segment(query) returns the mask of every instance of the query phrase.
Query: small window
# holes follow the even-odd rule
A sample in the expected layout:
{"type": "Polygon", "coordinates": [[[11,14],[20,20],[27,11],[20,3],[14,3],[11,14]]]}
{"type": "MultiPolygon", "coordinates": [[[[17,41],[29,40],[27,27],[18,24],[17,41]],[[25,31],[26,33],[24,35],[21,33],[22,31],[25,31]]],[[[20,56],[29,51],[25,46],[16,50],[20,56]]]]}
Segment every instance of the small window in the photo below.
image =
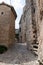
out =
{"type": "Polygon", "coordinates": [[[5,12],[1,12],[2,16],[4,13],[5,12]]]}

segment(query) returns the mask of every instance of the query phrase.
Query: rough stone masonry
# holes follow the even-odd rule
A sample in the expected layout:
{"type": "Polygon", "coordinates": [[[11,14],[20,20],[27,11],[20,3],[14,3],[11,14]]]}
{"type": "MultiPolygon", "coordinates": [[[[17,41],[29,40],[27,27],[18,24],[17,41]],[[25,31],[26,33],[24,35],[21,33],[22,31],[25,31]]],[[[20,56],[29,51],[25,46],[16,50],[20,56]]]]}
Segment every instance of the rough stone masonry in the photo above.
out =
{"type": "Polygon", "coordinates": [[[15,11],[13,7],[5,3],[1,3],[0,6],[0,46],[4,46],[8,47],[14,42],[15,36],[15,20],[17,16],[15,11]]]}

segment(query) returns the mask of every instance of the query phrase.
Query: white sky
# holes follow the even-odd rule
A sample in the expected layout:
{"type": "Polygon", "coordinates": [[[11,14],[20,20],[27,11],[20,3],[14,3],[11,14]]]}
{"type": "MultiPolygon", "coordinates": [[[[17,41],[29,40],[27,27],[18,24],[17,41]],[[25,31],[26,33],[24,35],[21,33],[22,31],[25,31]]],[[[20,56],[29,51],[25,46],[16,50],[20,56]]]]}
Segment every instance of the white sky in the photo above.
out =
{"type": "Polygon", "coordinates": [[[11,4],[10,4],[10,0],[0,0],[0,4],[2,2],[8,3],[7,4],[13,5],[17,13],[17,18],[15,22],[15,27],[16,29],[19,28],[19,24],[20,18],[22,14],[24,5],[25,5],[25,0],[11,0],[11,4]]]}

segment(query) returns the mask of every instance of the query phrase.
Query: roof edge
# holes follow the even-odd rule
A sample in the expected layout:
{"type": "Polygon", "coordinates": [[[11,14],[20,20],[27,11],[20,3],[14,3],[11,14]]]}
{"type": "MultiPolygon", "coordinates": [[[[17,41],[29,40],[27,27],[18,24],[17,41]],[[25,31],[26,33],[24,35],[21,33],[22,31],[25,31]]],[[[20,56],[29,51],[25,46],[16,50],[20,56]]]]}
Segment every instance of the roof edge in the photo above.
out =
{"type": "Polygon", "coordinates": [[[11,8],[12,11],[15,16],[15,20],[17,17],[17,15],[15,10],[14,7],[4,2],[3,2],[1,3],[0,4],[1,5],[5,5],[11,8]]]}

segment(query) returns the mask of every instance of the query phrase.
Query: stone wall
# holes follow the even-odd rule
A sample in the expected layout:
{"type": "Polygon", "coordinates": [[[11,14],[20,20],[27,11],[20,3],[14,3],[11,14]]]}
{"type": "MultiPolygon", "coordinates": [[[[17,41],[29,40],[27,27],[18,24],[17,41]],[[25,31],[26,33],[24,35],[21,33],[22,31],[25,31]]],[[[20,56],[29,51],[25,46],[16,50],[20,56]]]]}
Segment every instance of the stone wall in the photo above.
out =
{"type": "Polygon", "coordinates": [[[33,51],[37,54],[38,46],[39,43],[38,40],[40,33],[39,35],[39,30],[40,24],[39,26],[40,22],[40,16],[39,11],[40,13],[38,5],[39,6],[38,2],[39,4],[39,1],[37,0],[38,1],[34,0],[26,0],[26,4],[23,10],[24,11],[22,16],[21,23],[21,33],[22,41],[24,41],[26,39],[27,44],[27,48],[33,51]]]}
{"type": "Polygon", "coordinates": [[[0,5],[0,45],[4,45],[8,47],[10,45],[14,42],[14,37],[15,37],[14,32],[15,30],[14,31],[15,25],[15,21],[14,23],[15,19],[13,12],[12,14],[11,8],[6,6],[7,5],[0,5]]]}
{"type": "MultiPolygon", "coordinates": [[[[24,11],[25,12],[25,17],[22,18],[25,19],[25,22],[26,23],[24,27],[24,22],[21,21],[23,25],[22,26],[23,26],[23,29],[22,30],[24,34],[24,31],[23,30],[24,28],[25,27],[26,31],[25,34],[26,34],[26,42],[27,42],[27,47],[29,50],[32,50],[33,52],[38,55],[38,59],[40,64],[41,63],[43,65],[42,63],[43,63],[43,0],[26,0],[26,5],[24,11]],[[25,26],[26,26],[26,27],[25,26]]],[[[23,14],[24,15],[24,13],[23,14]]],[[[24,35],[23,36],[24,37],[24,35]]],[[[22,34],[22,33],[21,33],[22,34]]],[[[22,36],[22,35],[21,35],[22,36]]]]}
{"type": "MultiPolygon", "coordinates": [[[[32,17],[31,21],[33,21],[33,24],[31,23],[30,25],[28,23],[30,22],[27,23],[28,25],[27,25],[27,31],[28,31],[27,38],[26,39],[28,39],[27,46],[28,46],[28,49],[30,47],[30,49],[32,49],[35,52],[35,54],[37,54],[38,55],[38,60],[39,60],[40,65],[43,65],[43,0],[33,0],[33,4],[32,5],[33,5],[33,7],[31,6],[31,14],[30,14],[32,17]],[[31,34],[31,33],[29,33],[29,28],[28,28],[30,25],[33,25],[34,26],[33,24],[35,23],[35,28],[32,30],[30,32],[32,31],[33,32],[36,29],[36,32],[35,33],[32,33],[34,36],[33,38],[31,38],[32,37],[32,34],[31,37],[29,37],[30,35],[28,35],[28,34],[31,34]],[[34,10],[34,12],[32,11],[34,6],[34,7],[35,10],[34,10]],[[30,43],[29,43],[29,39],[30,39],[30,43]],[[30,46],[33,46],[33,48],[31,47],[30,46]],[[31,41],[31,39],[33,40],[31,41]],[[33,43],[31,43],[33,41],[33,43]],[[36,42],[34,43],[34,41],[36,42]],[[30,44],[28,45],[28,44],[30,44]],[[29,46],[29,45],[31,45],[29,46]]],[[[27,20],[26,21],[28,20],[29,21],[29,18],[28,17],[29,17],[29,14],[27,15],[27,20]]],[[[30,30],[32,27],[30,27],[30,30]]],[[[27,0],[26,0],[27,1],[27,0]]],[[[28,12],[27,13],[28,13],[28,12]]]]}
{"type": "Polygon", "coordinates": [[[25,22],[26,16],[25,18],[26,14],[25,11],[26,13],[25,9],[26,7],[23,8],[23,13],[21,17],[21,21],[20,19],[21,23],[20,22],[21,33],[19,35],[21,36],[21,40],[23,43],[26,42],[26,20],[25,22]]]}
{"type": "Polygon", "coordinates": [[[40,33],[39,38],[38,36],[39,44],[38,53],[38,57],[39,63],[43,64],[43,0],[40,0],[39,3],[39,9],[40,13],[39,11],[40,17],[40,24],[39,22],[40,30],[39,28],[40,33]]]}

